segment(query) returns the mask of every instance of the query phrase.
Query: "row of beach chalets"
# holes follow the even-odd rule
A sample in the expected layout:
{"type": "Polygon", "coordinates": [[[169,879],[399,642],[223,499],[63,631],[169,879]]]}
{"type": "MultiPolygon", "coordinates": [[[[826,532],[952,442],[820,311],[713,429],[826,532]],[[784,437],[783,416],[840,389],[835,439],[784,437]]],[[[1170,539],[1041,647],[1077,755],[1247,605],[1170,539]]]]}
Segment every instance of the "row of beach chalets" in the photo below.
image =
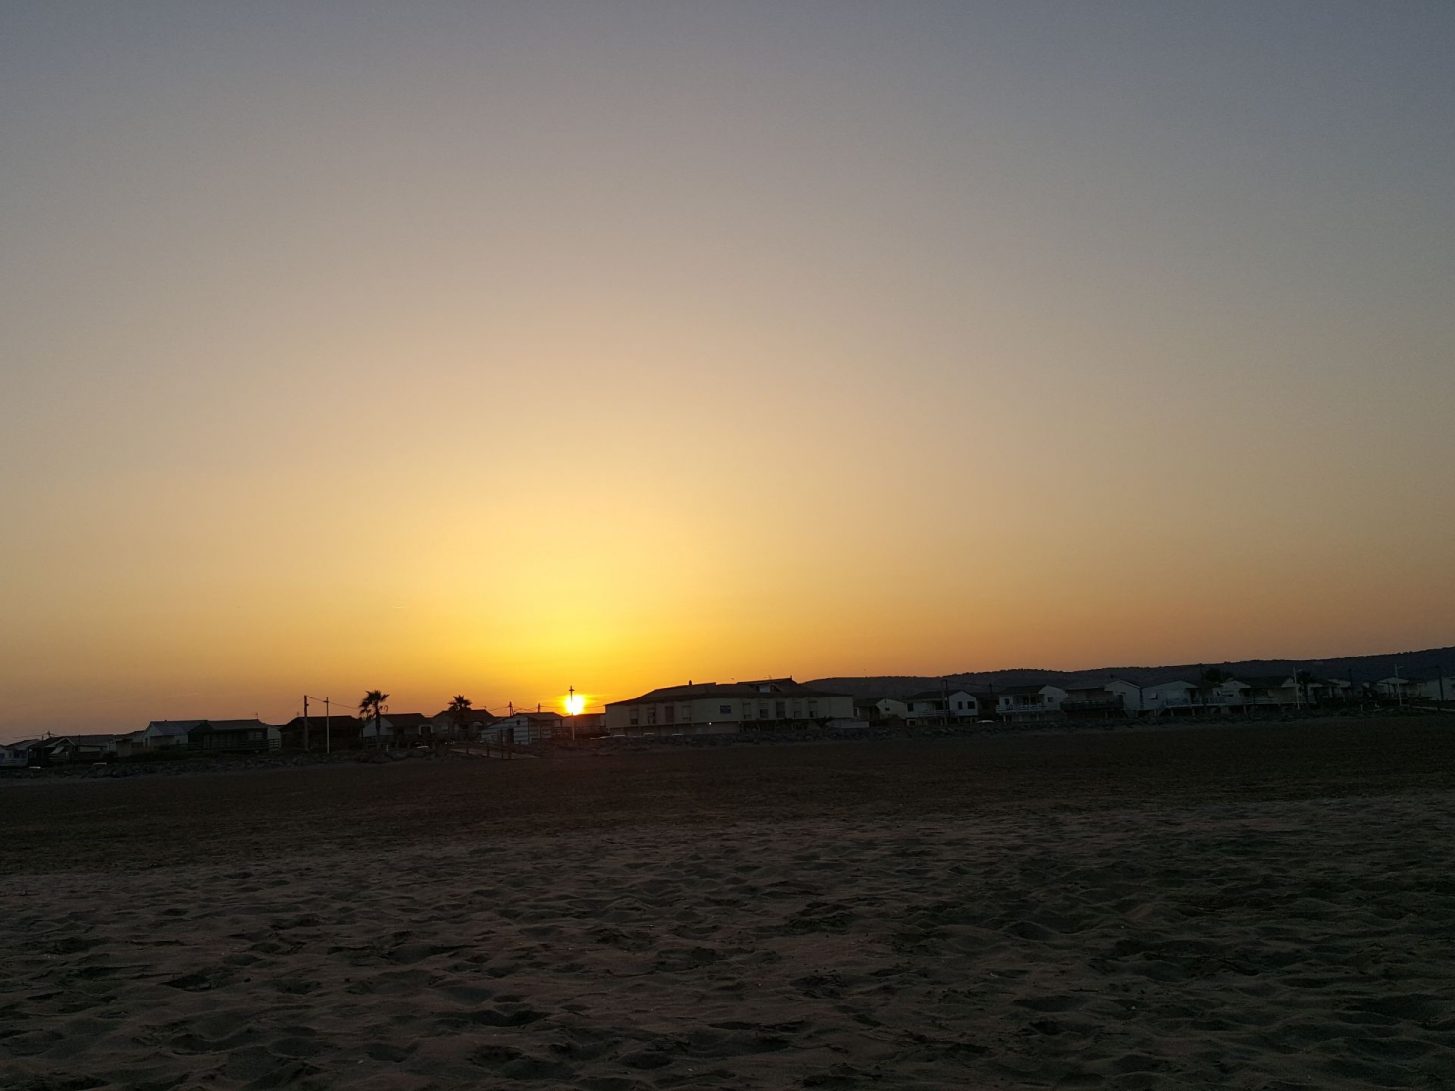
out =
{"type": "Polygon", "coordinates": [[[1340,708],[1367,702],[1398,705],[1455,700],[1455,676],[1421,680],[1395,676],[1362,685],[1348,680],[1319,678],[1301,670],[1290,674],[1236,677],[1214,669],[1191,679],[1171,679],[1147,685],[1118,677],[1094,684],[1038,684],[977,688],[943,687],[902,698],[886,697],[857,702],[864,717],[872,722],[942,723],[968,719],[1013,722],[1049,720],[1141,719],[1228,715],[1340,708]]]}
{"type": "Polygon", "coordinates": [[[725,683],[692,683],[655,689],[638,697],[606,704],[603,711],[565,714],[538,706],[534,711],[477,709],[464,697],[456,697],[448,708],[433,714],[361,709],[362,715],[305,713],[283,724],[268,724],[257,718],[153,720],[143,728],[118,734],[44,734],[0,747],[0,767],[27,767],[197,756],[283,752],[326,753],[478,746],[506,751],[613,738],[752,733],[823,728],[839,730],[1051,721],[1133,720],[1266,714],[1336,709],[1366,703],[1418,706],[1455,704],[1455,676],[1415,679],[1396,675],[1366,683],[1317,677],[1306,671],[1263,676],[1235,676],[1213,668],[1191,676],[1145,684],[1119,676],[1092,683],[962,686],[948,681],[920,692],[858,697],[806,685],[788,677],[725,683]]]}
{"type": "Polygon", "coordinates": [[[298,716],[283,724],[268,724],[257,718],[152,720],[145,728],[121,734],[47,734],[0,747],[0,767],[41,766],[116,760],[281,752],[314,753],[430,748],[455,743],[524,748],[555,740],[601,734],[601,712],[567,716],[551,710],[517,711],[513,707],[498,715],[458,700],[450,708],[434,714],[380,710],[377,716],[322,712],[298,716]]]}
{"type": "Polygon", "coordinates": [[[1040,721],[1127,720],[1218,715],[1251,715],[1320,709],[1331,710],[1369,702],[1399,705],[1455,700],[1455,677],[1418,680],[1397,676],[1365,684],[1316,677],[1302,670],[1286,675],[1235,677],[1213,668],[1191,677],[1144,684],[1114,676],[1096,683],[963,686],[946,680],[936,687],[906,694],[855,697],[805,686],[789,678],[725,684],[701,683],[657,689],[635,699],[607,704],[602,727],[609,736],[725,734],[815,725],[840,728],[875,726],[913,727],[975,723],[1020,723],[1040,721]]]}

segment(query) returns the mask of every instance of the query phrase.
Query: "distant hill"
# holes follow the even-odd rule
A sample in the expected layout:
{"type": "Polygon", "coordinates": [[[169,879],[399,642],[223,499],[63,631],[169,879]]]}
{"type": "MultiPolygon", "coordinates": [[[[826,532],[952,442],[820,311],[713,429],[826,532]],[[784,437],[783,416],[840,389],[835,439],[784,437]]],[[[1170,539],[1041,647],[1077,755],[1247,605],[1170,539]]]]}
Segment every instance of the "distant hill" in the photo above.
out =
{"type": "Polygon", "coordinates": [[[984,672],[966,672],[940,676],[890,676],[818,678],[805,683],[816,688],[861,697],[902,696],[939,687],[943,681],[952,687],[983,688],[1035,684],[1094,686],[1114,677],[1145,686],[1178,679],[1196,681],[1207,668],[1215,667],[1233,676],[1288,674],[1303,668],[1318,677],[1350,680],[1355,683],[1372,682],[1394,675],[1397,663],[1401,677],[1418,680],[1455,675],[1455,646],[1427,650],[1315,660],[1276,659],[1159,666],[1113,666],[1077,671],[1061,671],[1037,668],[1016,668],[984,672]]]}

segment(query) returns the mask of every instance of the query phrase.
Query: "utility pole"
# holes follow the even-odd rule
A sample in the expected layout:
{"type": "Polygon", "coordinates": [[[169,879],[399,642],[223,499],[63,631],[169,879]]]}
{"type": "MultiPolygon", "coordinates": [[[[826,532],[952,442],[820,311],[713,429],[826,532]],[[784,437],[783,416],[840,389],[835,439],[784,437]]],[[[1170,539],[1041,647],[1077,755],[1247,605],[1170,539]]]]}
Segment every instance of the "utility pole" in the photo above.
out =
{"type": "Polygon", "coordinates": [[[304,748],[306,752],[309,748],[308,707],[310,700],[321,700],[325,705],[325,754],[331,753],[331,703],[329,698],[314,699],[304,695],[304,748]]]}
{"type": "Polygon", "coordinates": [[[568,698],[567,707],[570,717],[571,733],[571,737],[573,744],[576,740],[576,704],[574,700],[574,686],[568,686],[568,698]]]}

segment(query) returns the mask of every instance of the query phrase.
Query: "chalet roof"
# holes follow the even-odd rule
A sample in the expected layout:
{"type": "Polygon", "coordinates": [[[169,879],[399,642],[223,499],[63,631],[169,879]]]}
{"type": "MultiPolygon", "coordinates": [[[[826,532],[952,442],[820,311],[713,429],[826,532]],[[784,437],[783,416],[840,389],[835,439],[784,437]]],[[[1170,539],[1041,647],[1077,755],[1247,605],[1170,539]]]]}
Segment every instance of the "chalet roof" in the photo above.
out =
{"type": "Polygon", "coordinates": [[[842,696],[806,686],[789,678],[755,680],[722,684],[710,682],[658,688],[636,698],[610,703],[617,705],[710,698],[740,697],[761,699],[787,697],[821,697],[842,696]],[[769,693],[762,690],[763,686],[774,687],[769,693]]]}
{"type": "MultiPolygon", "coordinates": [[[[493,721],[497,717],[486,708],[470,708],[463,710],[460,717],[469,723],[476,723],[493,721]]],[[[436,721],[445,721],[454,722],[456,714],[454,710],[447,708],[430,718],[436,721]]]]}
{"type": "Polygon", "coordinates": [[[563,719],[562,715],[556,711],[516,711],[510,718],[524,718],[530,722],[559,721],[563,719]]]}
{"type": "Polygon", "coordinates": [[[200,719],[150,721],[145,731],[155,736],[166,737],[185,735],[192,729],[208,721],[200,719]]]}
{"type": "Polygon", "coordinates": [[[71,734],[63,737],[75,744],[92,745],[102,745],[115,742],[120,737],[115,734],[105,733],[103,734],[71,734]]]}
{"type": "Polygon", "coordinates": [[[1229,680],[1242,682],[1254,688],[1281,688],[1288,684],[1291,680],[1289,675],[1269,675],[1241,676],[1229,680]]]}
{"type": "Polygon", "coordinates": [[[381,719],[388,722],[394,728],[423,726],[432,722],[432,718],[420,713],[385,713],[381,719]]]}
{"type": "Polygon", "coordinates": [[[258,729],[269,727],[256,718],[246,719],[206,720],[198,722],[191,730],[200,732],[219,732],[258,729]]]}
{"type": "Polygon", "coordinates": [[[1044,689],[1051,685],[1049,682],[1040,684],[1020,685],[1004,687],[996,692],[1000,694],[1015,696],[1039,694],[1044,689]]]}
{"type": "MultiPolygon", "coordinates": [[[[307,719],[309,728],[322,727],[326,719],[331,726],[359,725],[363,723],[362,719],[349,714],[341,713],[334,714],[310,713],[307,719]]],[[[300,715],[289,721],[285,726],[291,728],[303,728],[305,718],[300,715]]]]}

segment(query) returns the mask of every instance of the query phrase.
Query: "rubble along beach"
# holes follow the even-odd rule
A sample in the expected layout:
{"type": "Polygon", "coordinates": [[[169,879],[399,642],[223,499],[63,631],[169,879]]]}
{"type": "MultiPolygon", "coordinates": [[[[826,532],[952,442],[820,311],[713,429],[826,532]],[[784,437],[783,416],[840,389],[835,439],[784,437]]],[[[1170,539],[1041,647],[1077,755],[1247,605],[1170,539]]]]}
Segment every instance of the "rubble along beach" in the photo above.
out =
{"type": "Polygon", "coordinates": [[[97,781],[60,778],[0,789],[0,905],[12,939],[0,988],[0,1070],[5,1088],[329,1088],[576,1087],[600,1091],[684,1088],[1210,1088],[1440,1087],[1455,1081],[1455,717],[1232,725],[1183,731],[1036,733],[827,745],[657,749],[534,761],[351,763],[97,781]]]}

